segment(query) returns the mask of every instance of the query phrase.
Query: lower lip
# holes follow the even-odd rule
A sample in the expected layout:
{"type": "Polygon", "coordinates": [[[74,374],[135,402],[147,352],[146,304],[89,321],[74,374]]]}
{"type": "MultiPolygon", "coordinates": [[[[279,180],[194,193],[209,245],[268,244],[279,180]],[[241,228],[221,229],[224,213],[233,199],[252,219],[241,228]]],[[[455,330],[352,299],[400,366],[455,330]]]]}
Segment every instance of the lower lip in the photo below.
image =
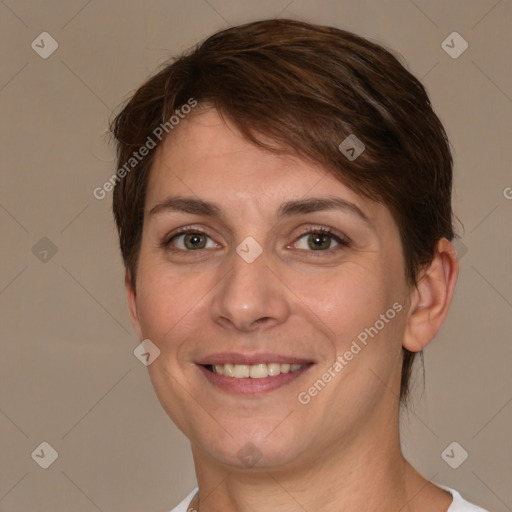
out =
{"type": "Polygon", "coordinates": [[[273,391],[289,384],[300,377],[311,368],[312,364],[309,364],[297,371],[270,377],[256,379],[252,378],[243,378],[243,379],[225,376],[212,372],[201,365],[197,365],[199,369],[211,384],[229,393],[241,395],[251,395],[265,393],[273,391]]]}

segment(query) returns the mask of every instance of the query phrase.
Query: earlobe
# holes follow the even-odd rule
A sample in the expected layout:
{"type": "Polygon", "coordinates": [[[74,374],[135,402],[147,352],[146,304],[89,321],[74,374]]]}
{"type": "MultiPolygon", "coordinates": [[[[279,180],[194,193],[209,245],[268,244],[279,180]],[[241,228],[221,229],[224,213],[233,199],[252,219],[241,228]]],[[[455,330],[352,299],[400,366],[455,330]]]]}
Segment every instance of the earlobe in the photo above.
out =
{"type": "Polygon", "coordinates": [[[409,313],[402,346],[412,352],[418,352],[422,350],[430,343],[437,333],[446,317],[451,303],[459,269],[457,258],[453,246],[447,239],[443,238],[438,242],[434,256],[430,265],[421,271],[417,284],[412,292],[409,313]]]}
{"type": "Polygon", "coordinates": [[[143,339],[141,326],[140,323],[138,313],[137,299],[135,287],[130,273],[128,270],[125,275],[125,288],[131,321],[135,331],[139,340],[143,339]]]}

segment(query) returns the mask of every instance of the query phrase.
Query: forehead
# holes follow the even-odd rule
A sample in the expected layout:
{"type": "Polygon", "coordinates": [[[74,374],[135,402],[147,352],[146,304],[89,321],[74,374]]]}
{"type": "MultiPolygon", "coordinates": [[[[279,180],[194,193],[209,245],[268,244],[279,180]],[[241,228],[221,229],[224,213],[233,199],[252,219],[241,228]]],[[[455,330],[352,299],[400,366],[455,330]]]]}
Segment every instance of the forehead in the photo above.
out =
{"type": "Polygon", "coordinates": [[[228,208],[246,209],[253,208],[275,210],[285,201],[322,196],[337,196],[353,203],[366,212],[369,217],[380,217],[388,208],[361,196],[344,184],[330,172],[318,164],[311,163],[297,156],[275,153],[256,146],[242,137],[233,125],[222,119],[213,108],[183,119],[158,149],[149,179],[146,201],[146,210],[150,210],[154,204],[171,195],[196,196],[228,208]]]}
{"type": "Polygon", "coordinates": [[[213,185],[221,183],[231,189],[238,188],[240,193],[254,194],[257,189],[264,186],[269,190],[271,183],[274,187],[284,178],[299,174],[305,187],[311,187],[326,174],[320,168],[312,170],[306,163],[295,157],[288,155],[279,155],[259,148],[244,139],[231,124],[223,120],[213,108],[184,120],[170,135],[159,148],[151,177],[154,181],[170,181],[177,185],[176,181],[181,181],[181,185],[188,185],[193,189],[206,189],[205,184],[213,185]],[[296,173],[291,173],[290,169],[295,169],[296,173]]]}

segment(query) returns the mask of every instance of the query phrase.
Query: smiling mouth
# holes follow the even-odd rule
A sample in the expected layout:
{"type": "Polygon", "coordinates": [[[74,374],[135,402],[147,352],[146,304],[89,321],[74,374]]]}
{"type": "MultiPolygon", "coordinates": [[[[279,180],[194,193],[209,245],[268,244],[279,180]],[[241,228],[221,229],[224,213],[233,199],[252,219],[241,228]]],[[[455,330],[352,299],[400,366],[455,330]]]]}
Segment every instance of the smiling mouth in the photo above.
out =
{"type": "Polygon", "coordinates": [[[236,364],[226,364],[204,365],[205,368],[213,373],[220,375],[237,379],[260,379],[270,377],[274,377],[283,374],[294,373],[309,365],[307,364],[291,364],[269,363],[260,363],[252,365],[236,364]]]}

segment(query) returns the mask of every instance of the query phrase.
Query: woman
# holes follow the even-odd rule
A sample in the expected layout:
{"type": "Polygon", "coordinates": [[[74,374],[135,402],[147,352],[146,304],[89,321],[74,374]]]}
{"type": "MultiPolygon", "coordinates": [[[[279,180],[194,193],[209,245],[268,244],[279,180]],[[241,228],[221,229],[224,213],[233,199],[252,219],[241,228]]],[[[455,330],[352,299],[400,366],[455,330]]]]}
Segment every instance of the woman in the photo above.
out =
{"type": "Polygon", "coordinates": [[[119,169],[115,177],[114,210],[126,272],[126,287],[133,324],[147,354],[151,381],[165,411],[190,440],[199,486],[174,511],[392,511],[433,512],[480,511],[455,491],[429,482],[405,460],[399,444],[399,409],[406,404],[413,358],[434,338],[448,312],[458,272],[451,209],[452,163],[447,137],[422,86],[386,49],[345,31],[288,20],[255,22],[219,32],[147,81],[129,101],[112,125],[117,142],[119,169]]]}

